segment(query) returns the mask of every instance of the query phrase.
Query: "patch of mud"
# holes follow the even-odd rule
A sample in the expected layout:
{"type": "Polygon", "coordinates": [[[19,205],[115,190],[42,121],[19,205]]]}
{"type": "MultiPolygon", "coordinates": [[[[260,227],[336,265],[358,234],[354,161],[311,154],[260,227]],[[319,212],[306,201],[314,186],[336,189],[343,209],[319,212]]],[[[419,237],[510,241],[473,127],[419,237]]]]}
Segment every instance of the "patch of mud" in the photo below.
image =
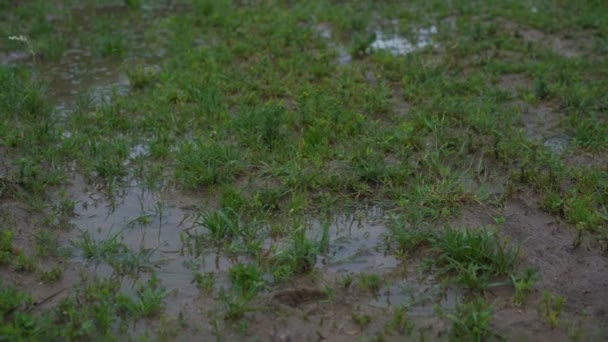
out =
{"type": "Polygon", "coordinates": [[[590,246],[581,246],[575,249],[572,245],[575,238],[576,228],[563,223],[540,209],[529,194],[507,203],[503,211],[507,218],[503,232],[517,243],[522,242],[523,266],[532,267],[539,272],[540,280],[536,285],[535,292],[530,302],[534,303],[518,310],[508,309],[498,311],[495,320],[503,331],[519,331],[533,337],[543,331],[543,333],[557,334],[561,339],[566,337],[564,330],[575,322],[583,327],[584,336],[591,336],[598,331],[602,331],[605,339],[608,329],[608,259],[603,251],[590,246]],[[536,312],[542,290],[566,297],[560,332],[550,330],[548,324],[539,318],[536,312]]]}
{"type": "Polygon", "coordinates": [[[532,82],[527,75],[523,74],[504,74],[499,76],[497,84],[499,88],[510,93],[511,96],[515,96],[519,94],[521,90],[528,89],[532,86],[532,82]]]}
{"type": "Polygon", "coordinates": [[[276,298],[280,303],[288,305],[294,307],[298,306],[312,302],[323,300],[328,298],[327,294],[319,289],[309,288],[299,288],[295,289],[291,289],[278,292],[274,294],[274,298],[276,298]]]}
{"type": "Polygon", "coordinates": [[[522,117],[528,138],[533,141],[541,141],[554,134],[558,128],[561,122],[565,117],[565,115],[559,112],[552,105],[545,103],[541,103],[533,107],[526,108],[522,113],[522,117]]]}
{"type": "Polygon", "coordinates": [[[540,143],[545,147],[557,154],[561,154],[571,146],[571,138],[561,132],[560,125],[566,116],[549,103],[542,102],[535,106],[526,106],[521,112],[526,134],[531,141],[540,143]]]}
{"type": "Polygon", "coordinates": [[[56,230],[44,223],[46,217],[38,212],[33,212],[28,206],[5,194],[0,201],[0,232],[7,228],[15,234],[12,240],[12,253],[15,258],[23,254],[34,262],[35,269],[30,272],[22,271],[17,271],[13,265],[0,265],[0,282],[3,288],[10,286],[19,289],[26,289],[32,300],[32,307],[28,310],[38,312],[44,312],[71,294],[71,288],[80,283],[80,276],[84,268],[78,263],[73,263],[56,256],[69,254],[70,250],[59,247],[60,242],[67,236],[64,231],[56,230]],[[41,272],[50,271],[54,267],[61,269],[61,276],[57,280],[50,282],[44,282],[40,280],[41,272]],[[48,253],[49,257],[43,257],[39,256],[42,250],[43,254],[48,253]]]}
{"type": "Polygon", "coordinates": [[[573,151],[573,152],[564,156],[563,159],[565,163],[571,166],[584,167],[595,168],[602,169],[608,172],[608,156],[604,154],[592,153],[587,152],[583,151],[573,151]]]}
{"type": "Polygon", "coordinates": [[[593,51],[595,31],[589,30],[574,32],[569,32],[567,34],[549,34],[534,28],[528,27],[524,27],[514,22],[506,20],[500,20],[501,26],[515,37],[520,38],[527,42],[538,44],[551,49],[555,53],[568,58],[584,56],[593,51]]]}
{"type": "MultiPolygon", "coordinates": [[[[317,288],[299,288],[278,292],[282,298],[272,297],[282,305],[278,307],[271,306],[269,312],[256,314],[253,319],[256,325],[256,337],[274,340],[315,340],[350,341],[379,334],[390,340],[402,340],[409,337],[414,340],[427,338],[434,340],[446,333],[449,328],[449,321],[437,314],[438,307],[449,312],[453,310],[461,296],[457,291],[446,291],[431,278],[421,278],[420,274],[412,270],[405,276],[397,276],[393,274],[386,274],[384,280],[388,283],[374,295],[354,289],[345,289],[338,286],[331,291],[331,296],[317,288]],[[409,334],[399,329],[387,333],[387,327],[397,310],[404,310],[408,323],[409,334]],[[364,326],[356,324],[355,317],[369,317],[369,323],[364,326]],[[268,337],[264,336],[264,331],[270,332],[268,337]],[[304,296],[300,293],[304,289],[304,296]]],[[[325,277],[321,282],[327,281],[325,277]]]]}
{"type": "Polygon", "coordinates": [[[440,285],[438,281],[430,276],[421,277],[416,271],[410,270],[407,276],[401,279],[392,280],[390,284],[380,291],[379,295],[374,297],[369,301],[368,305],[378,308],[394,308],[404,306],[408,308],[408,313],[413,316],[421,317],[428,316],[433,316],[438,305],[444,310],[449,311],[454,310],[463,296],[460,290],[456,289],[447,289],[440,285]]]}

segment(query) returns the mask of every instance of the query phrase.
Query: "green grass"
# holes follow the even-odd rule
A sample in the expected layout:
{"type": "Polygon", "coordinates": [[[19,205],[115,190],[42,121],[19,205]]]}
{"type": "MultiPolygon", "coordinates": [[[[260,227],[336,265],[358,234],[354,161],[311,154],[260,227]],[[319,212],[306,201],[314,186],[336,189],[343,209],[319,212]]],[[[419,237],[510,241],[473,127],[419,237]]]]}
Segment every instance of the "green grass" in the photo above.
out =
{"type": "Polygon", "coordinates": [[[490,324],[492,317],[493,307],[482,298],[475,298],[469,302],[458,306],[455,313],[449,316],[453,323],[451,334],[452,340],[463,341],[483,341],[492,335],[490,328],[490,324]]]}
{"type": "Polygon", "coordinates": [[[471,289],[486,289],[490,284],[491,277],[508,275],[515,269],[519,255],[519,248],[510,247],[498,237],[495,232],[485,228],[460,230],[450,228],[437,240],[433,249],[437,255],[435,262],[441,274],[452,274],[464,286],[471,289]]]}

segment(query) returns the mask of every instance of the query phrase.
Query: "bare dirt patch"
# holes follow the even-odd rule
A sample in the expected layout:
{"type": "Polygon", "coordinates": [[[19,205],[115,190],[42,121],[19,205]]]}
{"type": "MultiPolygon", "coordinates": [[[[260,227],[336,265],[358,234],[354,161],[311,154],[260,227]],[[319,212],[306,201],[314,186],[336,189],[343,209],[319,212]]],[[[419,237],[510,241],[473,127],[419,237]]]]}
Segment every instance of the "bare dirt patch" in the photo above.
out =
{"type": "Polygon", "coordinates": [[[510,95],[515,96],[519,94],[522,90],[531,88],[532,82],[527,75],[523,74],[504,74],[499,76],[497,83],[499,88],[510,93],[510,95]]]}
{"type": "Polygon", "coordinates": [[[509,32],[516,38],[520,38],[529,43],[539,44],[552,50],[557,54],[570,58],[583,56],[591,54],[594,44],[593,37],[595,32],[591,30],[585,30],[581,31],[556,34],[549,34],[537,29],[520,25],[520,24],[507,20],[501,20],[500,24],[502,28],[509,32]]]}
{"type": "MultiPolygon", "coordinates": [[[[518,310],[509,310],[498,312],[496,320],[508,325],[514,331],[526,331],[531,334],[540,329],[549,334],[544,336],[555,336],[555,331],[550,330],[545,322],[533,318],[532,312],[536,311],[540,298],[541,289],[566,298],[562,322],[562,331],[583,328],[584,333],[591,336],[599,331],[608,330],[608,297],[604,294],[608,293],[608,261],[604,251],[589,245],[576,248],[572,246],[575,236],[576,229],[564,223],[540,209],[531,194],[525,194],[507,203],[503,211],[507,218],[504,228],[504,233],[515,241],[522,242],[523,264],[539,271],[540,279],[536,286],[536,293],[530,305],[518,310]],[[507,318],[511,314],[517,315],[517,319],[507,318]],[[572,326],[575,321],[579,326],[572,326]],[[515,329],[518,327],[527,329],[515,329]]],[[[567,337],[563,335],[559,339],[567,337]]]]}
{"type": "Polygon", "coordinates": [[[559,126],[561,122],[566,116],[562,113],[550,103],[545,102],[541,102],[533,106],[527,107],[522,112],[522,117],[528,138],[532,141],[541,141],[555,135],[559,135],[559,126]]]}

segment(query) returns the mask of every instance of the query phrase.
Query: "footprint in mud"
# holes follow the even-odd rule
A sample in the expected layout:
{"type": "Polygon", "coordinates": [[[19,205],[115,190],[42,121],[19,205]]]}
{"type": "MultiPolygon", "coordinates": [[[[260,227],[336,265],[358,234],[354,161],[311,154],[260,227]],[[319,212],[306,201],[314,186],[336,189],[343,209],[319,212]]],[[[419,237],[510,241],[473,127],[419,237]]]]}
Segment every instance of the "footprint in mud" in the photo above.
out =
{"type": "Polygon", "coordinates": [[[295,289],[282,291],[275,294],[274,296],[277,300],[283,304],[295,307],[305,304],[318,301],[323,300],[327,298],[327,294],[319,289],[304,288],[295,289]]]}

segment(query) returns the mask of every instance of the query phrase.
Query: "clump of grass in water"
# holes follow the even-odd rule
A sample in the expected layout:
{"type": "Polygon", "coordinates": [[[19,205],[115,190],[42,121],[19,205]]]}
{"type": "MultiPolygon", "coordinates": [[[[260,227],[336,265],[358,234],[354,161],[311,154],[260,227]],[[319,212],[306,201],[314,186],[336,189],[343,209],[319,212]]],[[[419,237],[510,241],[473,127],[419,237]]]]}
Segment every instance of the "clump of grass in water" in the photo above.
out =
{"type": "Polygon", "coordinates": [[[317,242],[307,238],[305,234],[304,227],[298,227],[292,236],[291,245],[288,249],[277,250],[272,260],[272,272],[274,279],[278,282],[283,281],[294,275],[310,273],[316,264],[317,256],[319,253],[319,247],[317,242]]]}
{"type": "Polygon", "coordinates": [[[374,296],[378,294],[384,282],[380,275],[375,273],[370,274],[360,274],[359,286],[361,290],[369,292],[374,295],[374,296]]]}
{"type": "Polygon", "coordinates": [[[509,275],[515,267],[519,254],[519,248],[512,248],[505,245],[494,231],[485,228],[460,230],[449,228],[434,242],[432,250],[437,254],[435,263],[439,268],[440,274],[455,276],[458,282],[471,289],[482,289],[488,288],[490,277],[509,275]]]}

